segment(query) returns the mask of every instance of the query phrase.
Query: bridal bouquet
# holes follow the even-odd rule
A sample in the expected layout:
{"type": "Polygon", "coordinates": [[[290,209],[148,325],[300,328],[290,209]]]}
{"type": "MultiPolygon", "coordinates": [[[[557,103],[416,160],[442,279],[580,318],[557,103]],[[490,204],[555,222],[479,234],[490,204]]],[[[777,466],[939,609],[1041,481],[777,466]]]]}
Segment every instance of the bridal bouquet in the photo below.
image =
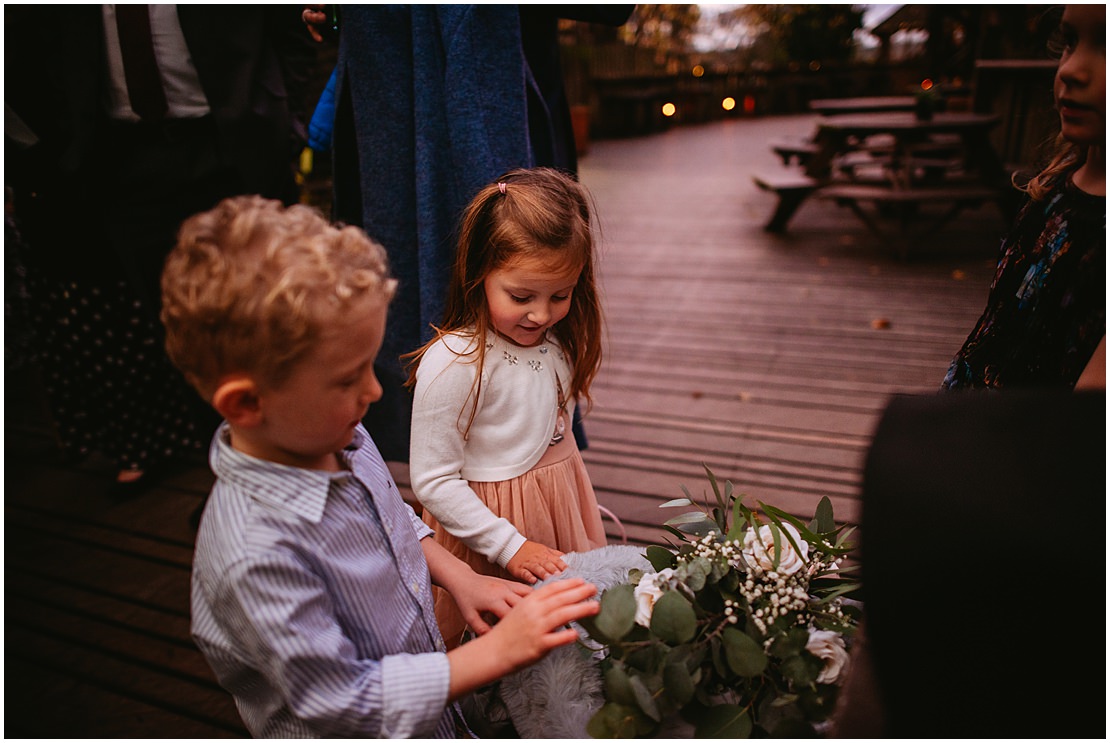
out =
{"type": "MultiPolygon", "coordinates": [[[[746,507],[727,481],[723,488],[707,467],[716,504],[706,499],[705,509],[685,512],[664,524],[680,541],[669,548],[650,546],[646,554],[655,572],[632,569],[628,581],[602,593],[600,614],[582,623],[601,658],[605,702],[586,727],[592,737],[632,737],[673,734],[677,724],[699,737],[807,736],[830,715],[847,668],[849,644],[858,621],[858,608],[849,596],[857,587],[840,564],[852,547],[846,540],[854,529],[834,525],[831,503],[824,497],[809,524],[761,502],[759,512],[746,507]]],[[[697,506],[684,486],[686,497],[666,503],[663,507],[697,506]]]]}

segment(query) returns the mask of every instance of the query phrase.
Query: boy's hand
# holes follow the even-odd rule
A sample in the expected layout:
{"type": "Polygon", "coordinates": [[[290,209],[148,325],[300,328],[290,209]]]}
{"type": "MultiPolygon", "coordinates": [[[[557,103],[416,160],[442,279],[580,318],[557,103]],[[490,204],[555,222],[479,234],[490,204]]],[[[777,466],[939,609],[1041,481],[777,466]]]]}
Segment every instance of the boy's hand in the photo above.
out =
{"type": "Polygon", "coordinates": [[[561,558],[564,553],[534,541],[526,541],[508,562],[506,568],[511,575],[530,584],[545,579],[565,570],[567,566],[561,558]]]}
{"type": "Polygon", "coordinates": [[[483,616],[484,612],[491,614],[499,620],[505,617],[513,607],[517,605],[534,590],[526,584],[473,573],[470,579],[459,583],[451,594],[459,608],[465,621],[480,636],[490,631],[492,627],[483,616]]]}
{"type": "Polygon", "coordinates": [[[538,661],[555,648],[575,642],[578,638],[578,632],[572,628],[560,629],[569,623],[599,613],[600,602],[586,600],[596,595],[597,588],[579,578],[556,581],[537,590],[525,597],[499,622],[486,634],[449,652],[451,672],[449,700],[454,700],[477,688],[538,661]]]}

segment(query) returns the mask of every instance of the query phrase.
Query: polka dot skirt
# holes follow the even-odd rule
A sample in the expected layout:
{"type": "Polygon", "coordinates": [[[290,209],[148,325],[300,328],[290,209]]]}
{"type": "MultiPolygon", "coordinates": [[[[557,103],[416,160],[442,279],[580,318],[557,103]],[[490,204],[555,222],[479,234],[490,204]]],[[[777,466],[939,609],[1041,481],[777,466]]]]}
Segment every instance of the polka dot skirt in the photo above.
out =
{"type": "Polygon", "coordinates": [[[38,357],[54,421],[65,450],[69,455],[82,456],[95,449],[116,462],[121,469],[147,470],[164,461],[186,454],[196,456],[206,449],[216,424],[213,415],[167,359],[162,344],[162,330],[155,311],[145,306],[123,281],[109,288],[75,282],[59,283],[32,277],[32,321],[37,337],[38,357]]]}

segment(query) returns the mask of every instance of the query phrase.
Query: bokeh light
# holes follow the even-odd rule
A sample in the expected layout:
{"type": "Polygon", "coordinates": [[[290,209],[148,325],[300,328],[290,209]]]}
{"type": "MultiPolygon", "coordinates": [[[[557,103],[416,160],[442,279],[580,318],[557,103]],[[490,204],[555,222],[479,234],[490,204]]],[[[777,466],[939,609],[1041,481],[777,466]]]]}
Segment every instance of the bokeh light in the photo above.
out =
{"type": "Polygon", "coordinates": [[[670,102],[666,102],[662,107],[662,112],[664,116],[669,117],[673,116],[677,110],[676,105],[670,102]]]}
{"type": "Polygon", "coordinates": [[[721,104],[723,109],[726,111],[732,111],[736,106],[736,100],[732,97],[727,97],[723,99],[721,104]]]}
{"type": "Polygon", "coordinates": [[[693,67],[692,72],[693,77],[701,77],[705,74],[705,70],[702,65],[698,64],[693,67]]]}

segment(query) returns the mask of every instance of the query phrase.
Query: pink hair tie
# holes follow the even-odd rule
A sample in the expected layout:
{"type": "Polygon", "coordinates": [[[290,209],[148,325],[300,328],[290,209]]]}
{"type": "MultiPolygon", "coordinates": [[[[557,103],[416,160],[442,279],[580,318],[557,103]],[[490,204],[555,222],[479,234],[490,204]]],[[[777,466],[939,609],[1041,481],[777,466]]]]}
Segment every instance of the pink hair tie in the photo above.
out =
{"type": "Polygon", "coordinates": [[[506,194],[507,189],[507,185],[503,182],[499,182],[498,185],[499,190],[502,195],[506,194]]]}

